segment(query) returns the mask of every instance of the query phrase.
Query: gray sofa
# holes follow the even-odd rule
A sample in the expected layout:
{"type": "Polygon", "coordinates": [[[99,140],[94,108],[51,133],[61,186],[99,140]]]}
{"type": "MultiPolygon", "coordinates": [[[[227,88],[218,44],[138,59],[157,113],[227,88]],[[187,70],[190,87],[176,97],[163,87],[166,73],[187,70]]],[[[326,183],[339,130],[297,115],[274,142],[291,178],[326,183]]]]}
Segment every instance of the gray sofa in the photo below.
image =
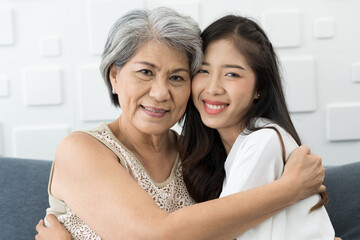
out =
{"type": "MultiPolygon", "coordinates": [[[[33,240],[36,233],[35,227],[39,219],[43,218],[45,214],[45,210],[48,206],[47,189],[48,178],[52,162],[48,161],[9,158],[0,158],[0,240],[33,240]]],[[[326,206],[337,235],[344,240],[353,240],[360,239],[360,162],[334,167],[327,167],[325,183],[329,196],[331,202],[326,206]]]]}

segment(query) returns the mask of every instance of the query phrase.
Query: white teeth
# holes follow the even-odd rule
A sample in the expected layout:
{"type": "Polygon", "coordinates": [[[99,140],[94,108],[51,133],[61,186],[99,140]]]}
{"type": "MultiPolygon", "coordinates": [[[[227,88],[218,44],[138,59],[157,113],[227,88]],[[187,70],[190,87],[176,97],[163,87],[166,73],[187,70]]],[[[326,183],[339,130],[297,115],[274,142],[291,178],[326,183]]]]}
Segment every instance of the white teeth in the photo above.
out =
{"type": "Polygon", "coordinates": [[[154,113],[164,113],[167,111],[155,111],[151,109],[145,107],[143,108],[154,113]]]}
{"type": "Polygon", "coordinates": [[[205,103],[208,108],[215,110],[221,109],[227,107],[227,105],[213,105],[206,103],[205,103]]]}

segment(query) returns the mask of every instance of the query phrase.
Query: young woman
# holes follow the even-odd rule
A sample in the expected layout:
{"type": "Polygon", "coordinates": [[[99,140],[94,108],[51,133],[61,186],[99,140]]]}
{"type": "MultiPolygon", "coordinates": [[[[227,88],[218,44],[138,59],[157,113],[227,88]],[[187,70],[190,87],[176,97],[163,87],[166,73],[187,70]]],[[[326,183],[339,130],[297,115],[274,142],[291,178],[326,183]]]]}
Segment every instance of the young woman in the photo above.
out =
{"type": "MultiPolygon", "coordinates": [[[[193,79],[192,86],[192,99],[189,103],[187,115],[184,125],[184,135],[180,149],[183,166],[184,179],[190,194],[196,202],[201,202],[219,197],[224,197],[234,193],[258,187],[276,180],[282,175],[285,162],[289,155],[301,142],[290,118],[283,93],[277,58],[270,42],[263,30],[252,20],[240,16],[228,15],[216,21],[206,28],[202,34],[203,43],[204,59],[202,66],[193,79]]],[[[250,240],[269,239],[279,240],[284,239],[334,239],[334,231],[326,211],[323,205],[327,202],[327,196],[324,192],[319,203],[320,195],[315,195],[303,200],[289,207],[248,231],[239,236],[238,239],[250,240]]]]}
{"type": "Polygon", "coordinates": [[[122,108],[122,115],[110,124],[102,124],[97,128],[89,131],[73,133],[62,141],[57,150],[49,185],[49,195],[50,207],[47,212],[55,215],[62,225],[53,217],[48,217],[49,223],[45,228],[42,221],[37,227],[38,233],[35,239],[101,239],[161,239],[231,239],[277,212],[303,198],[325,190],[321,183],[324,173],[319,156],[308,155],[308,148],[302,146],[291,156],[283,176],[279,180],[261,187],[212,201],[196,204],[187,192],[182,176],[181,163],[178,152],[178,136],[170,129],[184,114],[191,91],[191,78],[201,65],[202,57],[200,30],[193,20],[167,8],[160,8],[152,10],[137,10],[127,13],[116,22],[110,32],[103,55],[100,68],[114,105],[122,108]],[[71,235],[65,230],[64,225],[71,235]]]}

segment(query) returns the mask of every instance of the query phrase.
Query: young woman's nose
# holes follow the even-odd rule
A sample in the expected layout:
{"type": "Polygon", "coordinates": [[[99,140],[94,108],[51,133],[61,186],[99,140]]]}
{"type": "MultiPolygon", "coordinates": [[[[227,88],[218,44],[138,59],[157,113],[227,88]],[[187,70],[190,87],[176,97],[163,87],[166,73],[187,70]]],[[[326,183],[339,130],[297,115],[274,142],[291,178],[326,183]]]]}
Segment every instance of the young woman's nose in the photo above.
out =
{"type": "Polygon", "coordinates": [[[170,99],[169,85],[167,80],[162,77],[158,76],[160,77],[156,77],[156,79],[152,82],[150,91],[149,93],[150,97],[151,97],[158,101],[165,101],[170,99]]]}
{"type": "Polygon", "coordinates": [[[206,90],[208,94],[215,95],[219,95],[224,93],[225,91],[223,87],[222,88],[221,79],[219,77],[215,76],[209,76],[207,84],[207,86],[206,90]]]}

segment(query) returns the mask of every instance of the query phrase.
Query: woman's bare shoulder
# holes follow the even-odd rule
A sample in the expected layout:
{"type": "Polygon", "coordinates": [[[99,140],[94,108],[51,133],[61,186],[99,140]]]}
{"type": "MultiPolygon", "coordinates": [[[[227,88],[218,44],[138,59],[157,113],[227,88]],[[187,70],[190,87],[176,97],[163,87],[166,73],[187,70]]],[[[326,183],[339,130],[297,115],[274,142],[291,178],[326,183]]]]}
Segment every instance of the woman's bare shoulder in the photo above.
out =
{"type": "MultiPolygon", "coordinates": [[[[58,146],[55,155],[54,163],[53,178],[51,190],[54,196],[60,199],[66,200],[68,195],[72,192],[64,192],[70,190],[80,184],[78,180],[83,179],[84,181],[98,175],[106,174],[110,169],[119,168],[120,165],[115,154],[99,141],[87,133],[81,132],[74,132],[63,139],[58,146]]],[[[88,183],[91,180],[87,180],[88,183]]]]}
{"type": "Polygon", "coordinates": [[[74,132],[70,134],[61,141],[58,146],[56,150],[55,159],[57,161],[66,161],[67,159],[71,159],[76,158],[81,160],[84,157],[89,160],[100,155],[104,157],[111,156],[116,158],[115,154],[99,141],[97,139],[86,133],[78,131],[79,132],[74,132]]]}

